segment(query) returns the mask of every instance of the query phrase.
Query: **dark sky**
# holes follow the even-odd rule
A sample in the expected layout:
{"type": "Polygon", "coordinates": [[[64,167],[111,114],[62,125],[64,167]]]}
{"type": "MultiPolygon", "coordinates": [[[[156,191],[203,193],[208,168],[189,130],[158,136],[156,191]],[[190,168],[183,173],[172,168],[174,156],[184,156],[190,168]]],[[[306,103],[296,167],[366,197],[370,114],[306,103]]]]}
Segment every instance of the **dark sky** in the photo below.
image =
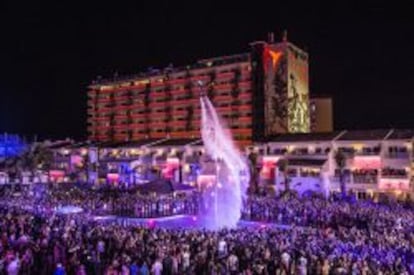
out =
{"type": "Polygon", "coordinates": [[[116,72],[120,74],[140,72],[150,66],[162,67],[171,63],[180,66],[202,58],[245,52],[249,50],[248,42],[265,39],[267,31],[275,31],[278,38],[283,28],[289,31],[289,40],[301,47],[305,47],[310,53],[310,81],[311,93],[333,95],[334,101],[336,129],[351,128],[383,128],[387,127],[414,128],[414,116],[411,112],[414,101],[414,91],[412,82],[414,71],[414,20],[409,7],[395,6],[394,1],[382,6],[378,1],[373,1],[365,6],[349,2],[319,5],[314,1],[305,5],[293,0],[289,5],[276,1],[243,1],[135,1],[131,5],[114,0],[107,4],[103,1],[92,3],[86,0],[79,4],[64,4],[59,1],[41,5],[39,1],[20,1],[0,2],[0,132],[18,133],[29,136],[36,134],[41,138],[56,138],[73,137],[82,140],[86,135],[86,87],[98,74],[108,78],[116,72]]]}

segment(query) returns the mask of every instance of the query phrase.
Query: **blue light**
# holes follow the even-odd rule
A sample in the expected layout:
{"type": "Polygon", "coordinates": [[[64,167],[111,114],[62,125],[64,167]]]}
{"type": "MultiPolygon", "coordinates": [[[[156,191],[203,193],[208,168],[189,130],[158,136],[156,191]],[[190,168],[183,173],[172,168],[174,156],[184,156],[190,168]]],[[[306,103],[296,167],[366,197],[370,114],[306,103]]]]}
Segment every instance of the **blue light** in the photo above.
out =
{"type": "Polygon", "coordinates": [[[11,135],[5,134],[4,135],[0,135],[0,158],[14,157],[20,154],[25,150],[26,146],[26,145],[19,136],[15,135],[11,135]]]}

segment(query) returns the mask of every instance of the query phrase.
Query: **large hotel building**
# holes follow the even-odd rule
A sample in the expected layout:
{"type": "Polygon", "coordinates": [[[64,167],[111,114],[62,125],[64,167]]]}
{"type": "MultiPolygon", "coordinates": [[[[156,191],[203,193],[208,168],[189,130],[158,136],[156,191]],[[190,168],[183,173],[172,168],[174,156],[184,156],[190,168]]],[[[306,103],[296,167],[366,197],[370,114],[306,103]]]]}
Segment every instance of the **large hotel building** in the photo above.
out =
{"type": "Polygon", "coordinates": [[[287,173],[291,188],[303,194],[309,191],[324,192],[339,192],[339,168],[336,162],[336,152],[342,151],[346,159],[343,179],[349,192],[355,192],[359,197],[376,196],[390,193],[399,196],[414,195],[414,130],[393,129],[333,131],[332,110],[332,100],[328,97],[310,97],[308,83],[308,54],[285,39],[275,44],[271,34],[267,42],[252,42],[248,53],[201,60],[190,66],[179,68],[169,67],[162,70],[154,70],[134,76],[109,80],[100,79],[90,85],[88,93],[88,122],[89,142],[58,145],[54,148],[55,162],[50,176],[55,182],[68,180],[68,176],[78,171],[85,181],[136,184],[161,178],[197,187],[210,177],[203,174],[204,149],[200,136],[200,93],[206,93],[228,125],[245,154],[253,159],[250,163],[252,171],[256,171],[255,180],[263,185],[271,184],[278,192],[284,189],[284,182],[287,173]],[[278,167],[280,158],[287,160],[287,167],[283,173],[278,167]],[[197,84],[200,80],[203,84],[203,92],[197,84]]]}
{"type": "Polygon", "coordinates": [[[277,134],[290,133],[307,133],[311,130],[332,131],[332,123],[330,107],[322,108],[329,111],[324,115],[316,115],[321,100],[316,98],[312,103],[309,98],[308,75],[308,54],[283,38],[282,42],[274,43],[273,35],[269,35],[269,40],[251,43],[249,53],[199,60],[195,64],[184,67],[168,67],[162,70],[154,70],[128,77],[119,77],[108,80],[98,79],[89,86],[88,95],[88,139],[97,142],[120,142],[162,138],[200,138],[200,127],[201,115],[199,99],[200,92],[206,93],[227,123],[239,145],[244,146],[277,134]],[[200,80],[203,84],[203,90],[197,85],[200,80]]]}

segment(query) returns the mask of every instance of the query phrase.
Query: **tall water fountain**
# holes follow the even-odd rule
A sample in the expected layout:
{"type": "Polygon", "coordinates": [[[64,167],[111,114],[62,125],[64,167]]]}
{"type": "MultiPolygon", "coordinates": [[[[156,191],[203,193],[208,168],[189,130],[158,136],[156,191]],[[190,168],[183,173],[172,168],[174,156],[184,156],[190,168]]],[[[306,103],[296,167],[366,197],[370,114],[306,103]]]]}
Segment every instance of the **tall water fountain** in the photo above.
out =
{"type": "Polygon", "coordinates": [[[244,197],[246,193],[249,180],[250,179],[249,170],[246,160],[234,144],[231,133],[227,128],[224,122],[220,117],[204,91],[203,82],[198,82],[201,89],[200,99],[202,120],[201,121],[201,134],[205,150],[211,161],[210,162],[214,167],[212,175],[214,182],[203,194],[203,202],[205,206],[201,217],[204,226],[210,229],[228,228],[232,228],[236,226],[241,216],[241,211],[244,197]]]}

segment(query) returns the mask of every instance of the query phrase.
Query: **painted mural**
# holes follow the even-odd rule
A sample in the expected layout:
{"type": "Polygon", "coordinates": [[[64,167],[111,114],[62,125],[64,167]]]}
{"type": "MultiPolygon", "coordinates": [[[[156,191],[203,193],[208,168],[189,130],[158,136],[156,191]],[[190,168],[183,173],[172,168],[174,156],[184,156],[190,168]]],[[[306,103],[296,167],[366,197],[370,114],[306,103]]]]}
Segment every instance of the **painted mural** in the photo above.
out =
{"type": "Polygon", "coordinates": [[[265,79],[264,91],[266,100],[265,103],[265,136],[281,133],[284,133],[288,131],[288,126],[286,118],[288,113],[287,111],[288,105],[288,96],[287,85],[288,81],[287,77],[287,57],[281,50],[269,47],[265,47],[263,55],[263,60],[265,79]]]}
{"type": "Polygon", "coordinates": [[[308,77],[308,64],[307,55],[292,47],[288,44],[279,44],[277,45],[268,45],[264,48],[263,57],[263,63],[265,76],[264,91],[266,100],[265,103],[265,136],[283,133],[287,133],[310,132],[310,126],[309,100],[308,77]]]}

